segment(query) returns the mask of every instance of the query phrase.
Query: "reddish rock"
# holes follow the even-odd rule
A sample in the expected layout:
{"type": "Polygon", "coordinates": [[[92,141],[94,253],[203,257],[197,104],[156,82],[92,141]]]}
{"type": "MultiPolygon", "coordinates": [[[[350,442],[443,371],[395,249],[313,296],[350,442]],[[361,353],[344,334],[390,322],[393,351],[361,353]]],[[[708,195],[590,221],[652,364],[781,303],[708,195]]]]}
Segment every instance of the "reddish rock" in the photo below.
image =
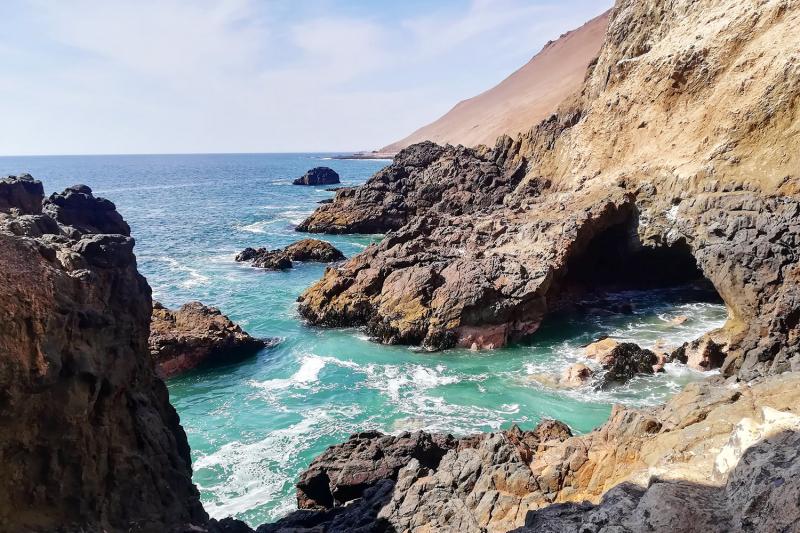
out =
{"type": "Polygon", "coordinates": [[[189,302],[174,312],[154,301],[149,341],[150,353],[161,377],[170,377],[195,368],[206,362],[220,362],[228,358],[235,358],[254,353],[268,345],[268,341],[251,337],[216,308],[206,306],[199,302],[189,302]]]}
{"type": "Polygon", "coordinates": [[[590,381],[594,374],[591,368],[580,363],[576,363],[565,369],[559,381],[561,385],[569,387],[579,387],[584,385],[590,381]]]}

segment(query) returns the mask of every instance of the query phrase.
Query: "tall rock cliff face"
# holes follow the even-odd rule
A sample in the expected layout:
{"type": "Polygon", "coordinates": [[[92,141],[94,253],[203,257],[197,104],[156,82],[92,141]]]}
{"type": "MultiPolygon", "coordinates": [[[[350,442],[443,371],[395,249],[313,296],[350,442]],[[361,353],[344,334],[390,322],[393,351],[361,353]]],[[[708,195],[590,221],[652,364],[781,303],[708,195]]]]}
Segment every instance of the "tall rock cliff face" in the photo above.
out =
{"type": "MultiPolygon", "coordinates": [[[[453,346],[495,347],[535,331],[544,316],[577,286],[597,284],[590,267],[605,250],[623,251],[615,270],[621,279],[646,271],[652,284],[671,276],[688,279],[699,273],[712,282],[731,312],[725,331],[729,352],[722,371],[745,378],[786,371],[800,363],[795,344],[800,331],[800,266],[798,262],[800,199],[800,35],[800,3],[790,0],[739,2],[731,0],[619,0],[612,11],[604,45],[580,93],[557,113],[516,139],[500,138],[494,150],[440,151],[440,156],[415,166],[417,146],[400,153],[393,164],[357,190],[340,195],[305,221],[300,229],[337,232],[394,230],[384,241],[332,270],[301,297],[300,312],[315,324],[363,325],[382,342],[421,344],[433,348],[453,346]],[[392,206],[390,219],[374,216],[382,203],[392,206]],[[472,183],[492,176],[473,191],[472,183]]],[[[602,265],[614,259],[606,252],[602,265]]]]}
{"type": "Polygon", "coordinates": [[[26,176],[0,180],[0,428],[0,528],[4,531],[168,531],[176,526],[207,521],[192,480],[188,443],[163,382],[155,376],[147,345],[151,306],[150,288],[137,270],[129,229],[111,202],[93,196],[89,187],[77,186],[44,200],[42,184],[26,176]]]}

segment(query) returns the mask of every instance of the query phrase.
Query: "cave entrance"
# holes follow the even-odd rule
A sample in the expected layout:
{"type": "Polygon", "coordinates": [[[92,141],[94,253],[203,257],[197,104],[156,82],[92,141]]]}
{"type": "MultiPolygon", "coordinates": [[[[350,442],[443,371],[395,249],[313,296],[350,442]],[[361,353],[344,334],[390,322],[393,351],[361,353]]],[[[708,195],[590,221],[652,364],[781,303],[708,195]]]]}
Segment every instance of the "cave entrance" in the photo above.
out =
{"type": "Polygon", "coordinates": [[[563,278],[559,282],[555,291],[556,301],[551,302],[551,308],[563,308],[565,303],[604,293],[635,290],[661,289],[675,287],[690,287],[699,300],[722,303],[722,299],[698,266],[689,246],[685,241],[681,240],[669,246],[647,246],[642,243],[637,232],[638,215],[633,211],[623,222],[612,225],[594,236],[585,247],[568,260],[563,278]]]}

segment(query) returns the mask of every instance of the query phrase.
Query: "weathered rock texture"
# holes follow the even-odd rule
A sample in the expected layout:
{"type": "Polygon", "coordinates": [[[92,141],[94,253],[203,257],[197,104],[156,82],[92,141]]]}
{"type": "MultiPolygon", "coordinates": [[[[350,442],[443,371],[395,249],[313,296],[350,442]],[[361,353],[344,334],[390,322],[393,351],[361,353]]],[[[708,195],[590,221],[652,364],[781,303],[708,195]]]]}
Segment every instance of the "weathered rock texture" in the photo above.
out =
{"type": "Polygon", "coordinates": [[[159,375],[163,377],[170,377],[195,368],[204,363],[221,361],[255,353],[269,344],[266,340],[252,337],[216,308],[206,306],[199,302],[189,302],[174,312],[154,301],[149,340],[149,349],[159,375]]]}
{"type": "Polygon", "coordinates": [[[308,185],[312,186],[321,185],[330,185],[340,183],[340,177],[334,170],[327,167],[315,167],[302,176],[293,181],[293,185],[308,185]]]}
{"type": "Polygon", "coordinates": [[[315,500],[313,507],[325,507],[325,511],[300,511],[258,531],[348,531],[347,527],[364,527],[363,531],[427,532],[432,531],[478,533],[516,531],[525,532],[620,531],[715,531],[794,531],[800,518],[798,464],[800,454],[800,373],[787,373],[750,383],[726,384],[720,379],[692,384],[662,407],[642,410],[616,408],[607,424],[587,435],[573,436],[560,424],[548,421],[532,432],[513,431],[458,439],[422,433],[391,438],[378,434],[354,435],[349,442],[329,449],[304,473],[298,491],[298,502],[308,502],[305,483],[313,479],[328,501],[315,500]],[[361,497],[344,508],[329,495],[340,488],[349,490],[345,499],[361,497]],[[429,443],[428,452],[420,453],[419,443],[429,443]],[[438,440],[447,446],[432,446],[438,440]]]}
{"type": "Polygon", "coordinates": [[[236,256],[236,261],[243,262],[249,261],[255,267],[273,270],[281,270],[293,268],[293,261],[307,262],[333,262],[345,259],[344,255],[330,243],[315,239],[302,239],[282,249],[270,250],[263,248],[256,249],[248,247],[236,256]]]}
{"type": "Polygon", "coordinates": [[[800,32],[800,11],[796,1],[677,0],[666,4],[653,0],[619,0],[611,13],[609,28],[598,61],[591,67],[581,93],[557,113],[517,139],[501,137],[493,150],[440,147],[427,143],[408,148],[389,166],[356,190],[338,193],[334,203],[322,206],[298,229],[338,233],[392,231],[382,242],[327,273],[301,297],[300,311],[311,323],[334,326],[362,325],[381,342],[419,344],[435,349],[453,346],[495,347],[534,332],[547,312],[581,288],[626,282],[645,286],[708,278],[729,307],[730,318],[723,332],[727,355],[721,371],[746,379],[787,370],[800,362],[796,347],[800,323],[798,194],[800,159],[800,32]]]}
{"type": "Polygon", "coordinates": [[[156,377],[146,345],[152,305],[149,286],[137,271],[129,229],[111,202],[94,197],[88,187],[78,186],[44,200],[42,184],[25,176],[0,180],[0,428],[0,530],[9,531],[169,531],[174,527],[208,520],[192,482],[188,443],[162,381],[156,377]]]}

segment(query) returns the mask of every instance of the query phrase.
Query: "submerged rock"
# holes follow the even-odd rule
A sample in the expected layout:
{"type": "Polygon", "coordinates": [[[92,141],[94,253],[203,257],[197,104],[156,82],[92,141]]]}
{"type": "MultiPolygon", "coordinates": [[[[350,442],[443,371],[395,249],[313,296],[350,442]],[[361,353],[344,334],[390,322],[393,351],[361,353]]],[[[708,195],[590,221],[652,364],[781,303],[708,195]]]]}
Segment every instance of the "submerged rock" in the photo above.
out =
{"type": "Polygon", "coordinates": [[[149,343],[150,352],[159,374],[163,377],[170,377],[195,368],[204,363],[224,360],[252,354],[269,345],[269,341],[252,337],[216,308],[206,306],[199,302],[189,302],[174,312],[154,301],[150,330],[149,343]]]}
{"type": "Polygon", "coordinates": [[[254,267],[276,270],[288,269],[293,267],[293,261],[310,262],[331,262],[343,260],[345,256],[334,246],[327,242],[315,239],[302,239],[282,249],[270,250],[263,248],[256,249],[248,247],[237,255],[235,260],[239,262],[251,261],[254,267]]]}
{"type": "Polygon", "coordinates": [[[327,167],[315,167],[307,172],[307,173],[293,182],[294,185],[305,185],[310,186],[340,184],[340,177],[334,170],[327,167]]]}

